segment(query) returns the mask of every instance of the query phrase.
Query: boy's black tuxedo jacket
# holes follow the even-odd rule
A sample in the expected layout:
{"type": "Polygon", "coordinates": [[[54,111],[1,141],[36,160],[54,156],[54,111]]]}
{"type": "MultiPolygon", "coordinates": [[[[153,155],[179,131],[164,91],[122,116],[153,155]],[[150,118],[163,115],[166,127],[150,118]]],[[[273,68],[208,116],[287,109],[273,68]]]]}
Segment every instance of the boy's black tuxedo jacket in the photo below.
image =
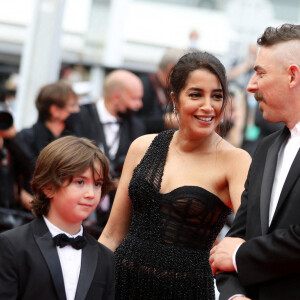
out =
{"type": "Polygon", "coordinates": [[[279,151],[282,144],[290,134],[287,127],[265,138],[257,149],[252,161],[242,197],[242,202],[228,235],[234,237],[241,237],[247,241],[237,251],[236,258],[238,273],[224,273],[216,276],[221,300],[228,300],[232,295],[242,293],[254,300],[281,300],[285,299],[294,300],[300,300],[300,149],[297,154],[285,181],[273,219],[269,227],[269,214],[270,200],[279,151]]]}
{"type": "MultiPolygon", "coordinates": [[[[0,299],[7,300],[16,299],[31,300],[35,299],[44,300],[65,300],[66,296],[61,267],[56,247],[53,242],[51,234],[42,217],[39,217],[29,223],[24,225],[0,234],[0,299]]],[[[82,250],[82,258],[80,274],[75,299],[78,300],[85,299],[89,300],[98,299],[109,300],[114,299],[114,268],[113,253],[84,231],[84,235],[87,239],[87,244],[82,250]]]]}

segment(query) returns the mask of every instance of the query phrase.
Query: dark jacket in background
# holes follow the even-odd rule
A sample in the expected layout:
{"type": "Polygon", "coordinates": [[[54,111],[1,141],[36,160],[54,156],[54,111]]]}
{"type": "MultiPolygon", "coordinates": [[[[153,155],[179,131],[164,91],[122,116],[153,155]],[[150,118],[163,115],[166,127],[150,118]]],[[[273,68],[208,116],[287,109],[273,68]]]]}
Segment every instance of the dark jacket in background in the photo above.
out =
{"type": "Polygon", "coordinates": [[[145,75],[141,77],[143,85],[144,91],[144,95],[142,99],[143,103],[143,108],[137,112],[136,116],[140,118],[144,122],[146,129],[146,133],[158,133],[164,130],[164,115],[166,111],[167,102],[169,98],[167,91],[160,83],[156,75],[154,73],[149,75],[145,75]]]}
{"type": "MultiPolygon", "coordinates": [[[[52,133],[46,126],[43,122],[37,121],[32,127],[23,129],[18,133],[15,139],[15,143],[17,143],[23,147],[23,151],[27,154],[28,158],[28,163],[32,164],[30,167],[33,171],[35,167],[36,160],[39,154],[43,148],[56,139],[65,136],[73,134],[66,128],[59,137],[55,137],[52,133]]],[[[23,186],[25,190],[31,193],[30,184],[32,173],[30,174],[24,174],[24,181],[23,186]]]]}

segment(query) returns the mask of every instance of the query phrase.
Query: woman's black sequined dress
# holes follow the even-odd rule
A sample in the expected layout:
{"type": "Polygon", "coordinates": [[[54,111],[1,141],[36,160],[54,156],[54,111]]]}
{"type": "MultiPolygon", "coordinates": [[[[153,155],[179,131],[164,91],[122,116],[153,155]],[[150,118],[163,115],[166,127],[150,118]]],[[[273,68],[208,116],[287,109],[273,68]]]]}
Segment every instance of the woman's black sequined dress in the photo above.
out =
{"type": "Polygon", "coordinates": [[[166,194],[160,194],[160,189],[163,172],[170,142],[175,131],[164,131],[155,138],[141,162],[136,168],[129,187],[129,193],[133,207],[133,213],[132,222],[129,234],[115,251],[117,283],[116,288],[117,299],[143,300],[162,299],[167,300],[182,299],[194,300],[201,299],[206,300],[215,299],[213,278],[209,264],[209,252],[219,232],[222,228],[230,211],[217,196],[200,187],[194,186],[182,186],[166,194]]]}

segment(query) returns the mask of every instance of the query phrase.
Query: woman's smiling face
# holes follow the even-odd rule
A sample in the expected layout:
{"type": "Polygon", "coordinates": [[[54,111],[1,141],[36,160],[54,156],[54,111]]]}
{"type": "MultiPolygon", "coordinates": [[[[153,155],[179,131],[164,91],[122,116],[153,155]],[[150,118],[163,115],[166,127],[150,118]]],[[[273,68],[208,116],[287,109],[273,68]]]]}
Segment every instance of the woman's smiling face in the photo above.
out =
{"type": "Polygon", "coordinates": [[[187,128],[201,136],[206,136],[214,132],[222,117],[223,93],[221,84],[216,75],[206,69],[198,69],[190,73],[188,78],[186,84],[180,92],[178,101],[173,100],[176,104],[179,115],[179,124],[181,128],[187,128]]]}

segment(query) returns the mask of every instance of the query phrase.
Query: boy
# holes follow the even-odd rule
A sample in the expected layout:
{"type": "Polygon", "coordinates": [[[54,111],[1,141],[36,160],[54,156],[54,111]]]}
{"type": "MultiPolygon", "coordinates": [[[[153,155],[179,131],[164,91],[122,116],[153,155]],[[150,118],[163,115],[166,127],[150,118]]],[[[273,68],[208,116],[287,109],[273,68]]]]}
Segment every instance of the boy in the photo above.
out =
{"type": "Polygon", "coordinates": [[[32,211],[38,217],[32,222],[0,234],[0,299],[41,299],[77,299],[98,299],[109,300],[114,298],[114,270],[113,253],[94,239],[82,229],[82,221],[90,215],[99,203],[101,197],[106,193],[110,183],[108,176],[109,168],[108,160],[100,150],[89,139],[67,136],[56,140],[43,149],[39,155],[31,184],[34,198],[32,202],[32,211]],[[76,239],[73,246],[67,245],[67,236],[76,239]]]}

